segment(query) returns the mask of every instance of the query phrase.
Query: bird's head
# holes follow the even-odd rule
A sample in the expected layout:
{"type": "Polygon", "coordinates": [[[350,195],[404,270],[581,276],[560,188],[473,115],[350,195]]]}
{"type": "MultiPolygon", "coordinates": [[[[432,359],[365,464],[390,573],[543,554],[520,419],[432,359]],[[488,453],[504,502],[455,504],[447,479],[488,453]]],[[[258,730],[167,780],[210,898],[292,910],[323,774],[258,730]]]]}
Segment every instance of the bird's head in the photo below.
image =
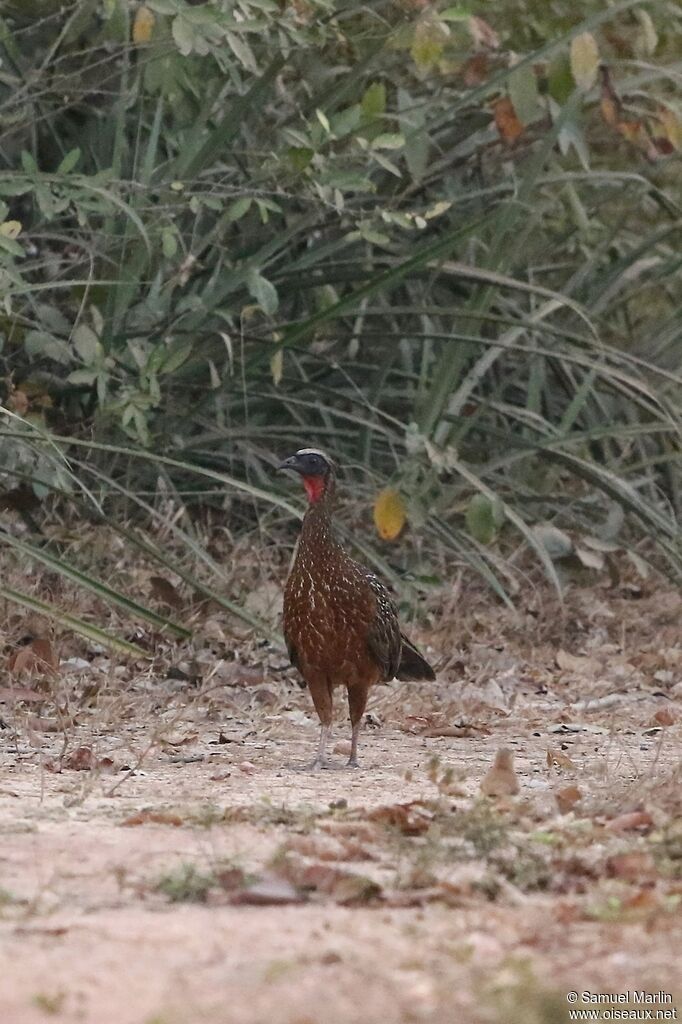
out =
{"type": "Polygon", "coordinates": [[[335,464],[328,455],[318,449],[310,448],[303,448],[281,462],[277,468],[281,470],[292,470],[300,474],[310,503],[314,504],[321,500],[325,495],[330,495],[333,489],[335,474],[335,464]]]}

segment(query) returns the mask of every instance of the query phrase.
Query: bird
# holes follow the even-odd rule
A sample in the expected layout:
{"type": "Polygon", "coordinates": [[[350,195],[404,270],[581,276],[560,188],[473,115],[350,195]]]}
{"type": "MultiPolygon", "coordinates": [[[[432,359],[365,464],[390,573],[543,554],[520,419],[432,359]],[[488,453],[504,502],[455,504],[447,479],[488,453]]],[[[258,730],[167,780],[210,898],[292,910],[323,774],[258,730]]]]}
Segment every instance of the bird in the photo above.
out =
{"type": "Polygon", "coordinates": [[[352,558],[335,537],[333,524],[336,490],[336,465],[328,455],[316,448],[302,448],[281,462],[277,469],[293,471],[301,476],[308,502],[292,564],[284,589],[283,612],[283,633],[290,659],[308,686],[321,726],[317,753],[309,769],[331,768],[326,755],[331,730],[334,687],[346,686],[352,730],[351,747],[347,768],[358,768],[358,737],[370,686],[396,678],[407,681],[435,680],[434,669],[401,631],[396,607],[389,592],[377,575],[352,558]]]}

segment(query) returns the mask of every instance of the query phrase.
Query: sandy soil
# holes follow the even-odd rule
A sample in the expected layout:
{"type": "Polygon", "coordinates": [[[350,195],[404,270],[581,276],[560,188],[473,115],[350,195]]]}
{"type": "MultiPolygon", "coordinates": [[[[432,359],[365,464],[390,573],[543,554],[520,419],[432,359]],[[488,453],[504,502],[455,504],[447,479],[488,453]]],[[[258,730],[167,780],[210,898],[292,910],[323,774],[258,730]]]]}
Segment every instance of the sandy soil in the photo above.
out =
{"type": "MultiPolygon", "coordinates": [[[[593,613],[571,652],[551,639],[499,621],[495,645],[474,639],[479,623],[432,684],[396,684],[376,690],[361,750],[362,770],[308,774],[295,769],[311,754],[318,733],[307,695],[280,666],[281,655],[265,657],[265,674],[217,685],[215,675],[198,683],[132,675],[119,684],[110,675],[92,695],[96,658],[85,673],[62,669],[52,704],[5,702],[0,740],[0,995],[6,1024],[37,1024],[51,1018],[69,1024],[335,1024],[424,1021],[505,1024],[551,1024],[568,1020],[567,992],[665,991],[676,1002],[681,994],[682,821],[679,779],[682,697],[677,631],[679,600],[670,594],[633,610],[626,644],[620,605],[609,604],[603,621],[593,613]],[[482,799],[478,788],[500,746],[514,750],[518,795],[482,799]],[[649,616],[648,633],[636,633],[642,616],[649,616]]],[[[436,629],[419,637],[433,654],[444,641],[436,629]]],[[[346,738],[347,727],[340,707],[335,738],[346,738]]]]}

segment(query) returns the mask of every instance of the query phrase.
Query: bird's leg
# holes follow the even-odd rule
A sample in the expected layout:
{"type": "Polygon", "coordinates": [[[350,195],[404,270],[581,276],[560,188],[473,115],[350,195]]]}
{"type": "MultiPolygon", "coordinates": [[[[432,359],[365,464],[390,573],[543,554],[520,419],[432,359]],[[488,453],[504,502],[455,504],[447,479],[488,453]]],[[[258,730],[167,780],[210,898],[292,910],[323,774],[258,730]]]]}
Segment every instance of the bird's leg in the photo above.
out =
{"type": "Polygon", "coordinates": [[[352,768],[358,768],[357,752],[358,742],[361,724],[367,701],[369,686],[365,685],[356,685],[348,688],[348,698],[350,717],[352,725],[352,729],[351,750],[349,759],[347,763],[347,767],[352,768]]]}
{"type": "Polygon", "coordinates": [[[347,763],[347,767],[354,768],[358,768],[357,753],[358,741],[361,724],[361,719],[352,725],[351,751],[349,759],[347,763]]]}
{"type": "Polygon", "coordinates": [[[309,687],[315,708],[320,719],[321,727],[318,749],[314,760],[309,766],[310,771],[329,767],[326,758],[326,749],[331,730],[333,710],[332,688],[326,679],[309,681],[309,687]]]}
{"type": "Polygon", "coordinates": [[[317,752],[315,758],[309,766],[310,770],[315,770],[328,767],[328,763],[326,759],[326,749],[331,730],[331,723],[322,723],[321,726],[319,743],[317,752]]]}

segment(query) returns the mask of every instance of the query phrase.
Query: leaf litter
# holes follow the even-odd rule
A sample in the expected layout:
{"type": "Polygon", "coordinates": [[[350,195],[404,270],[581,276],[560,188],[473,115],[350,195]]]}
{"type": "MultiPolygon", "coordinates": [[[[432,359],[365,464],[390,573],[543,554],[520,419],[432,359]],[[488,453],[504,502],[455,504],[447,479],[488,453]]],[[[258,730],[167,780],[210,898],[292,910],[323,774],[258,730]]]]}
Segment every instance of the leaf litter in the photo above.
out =
{"type": "MultiPolygon", "coordinates": [[[[216,950],[229,950],[235,933],[249,963],[261,965],[239,1019],[289,1023],[299,1010],[297,986],[305,982],[308,1004],[331,1021],[350,1019],[334,1009],[361,963],[369,969],[367,1020],[450,1019],[453,1007],[472,1024],[503,1024],[506,1003],[474,1000],[482,981],[468,950],[478,951],[501,992],[514,992],[517,984],[543,985],[554,993],[579,988],[679,987],[679,974],[666,952],[680,935],[679,904],[682,897],[682,804],[679,757],[682,648],[679,635],[680,597],[645,579],[635,603],[620,585],[569,589],[562,611],[531,588],[512,614],[474,587],[462,600],[455,627],[435,594],[415,637],[439,663],[437,682],[377,687],[363,741],[363,771],[307,774],[290,770],[308,758],[318,729],[308,696],[280,652],[205,606],[192,644],[145,632],[154,659],[147,665],[121,661],[83,640],[63,634],[49,641],[60,663],[19,680],[9,667],[0,695],[4,742],[0,813],[4,836],[0,928],[13,939],[13,964],[30,959],[48,982],[66,991],[60,1017],[75,1021],[80,1001],[98,1010],[97,1022],[124,1024],[180,1012],[179,1020],[194,1021],[219,1000],[239,1003],[245,972],[221,953],[169,1000],[178,957],[197,957],[209,927],[216,950]],[[118,994],[140,969],[144,981],[125,1002],[118,994]],[[31,937],[42,928],[40,952],[31,937]],[[25,927],[29,907],[35,932],[25,927]]],[[[13,988],[8,1012],[16,1024],[37,1021],[33,976],[5,964],[13,988]]],[[[25,650],[30,623],[16,614],[5,621],[5,651],[25,650]]],[[[347,743],[346,709],[339,698],[334,730],[340,754],[347,743]]]]}

